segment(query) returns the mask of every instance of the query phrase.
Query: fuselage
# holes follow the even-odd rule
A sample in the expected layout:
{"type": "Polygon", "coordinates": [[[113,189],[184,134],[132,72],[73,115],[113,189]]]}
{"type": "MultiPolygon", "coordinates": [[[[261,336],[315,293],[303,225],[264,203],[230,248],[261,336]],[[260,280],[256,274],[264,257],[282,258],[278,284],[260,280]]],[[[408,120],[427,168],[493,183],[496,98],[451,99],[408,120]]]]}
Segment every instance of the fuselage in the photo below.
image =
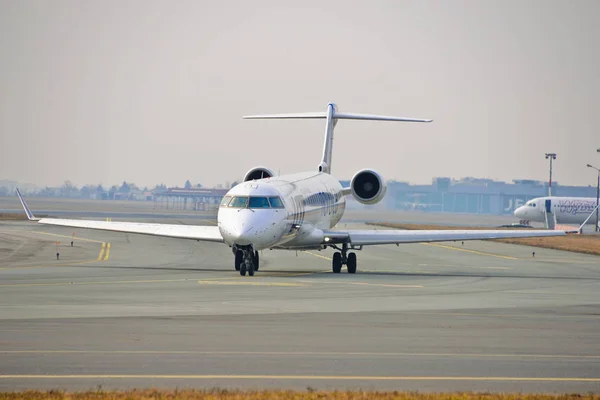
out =
{"type": "MultiPolygon", "coordinates": [[[[547,200],[549,208],[556,216],[557,223],[567,223],[580,224],[584,222],[596,207],[597,203],[595,198],[570,197],[540,197],[528,201],[522,206],[518,208],[514,211],[514,216],[522,220],[537,222],[545,222],[545,213],[547,205],[547,200]]],[[[588,223],[595,224],[595,218],[589,218],[588,223]]]]}
{"type": "Polygon", "coordinates": [[[345,199],[343,189],[339,181],[327,173],[317,172],[307,172],[290,175],[248,181],[239,184],[230,190],[224,197],[219,208],[217,218],[218,226],[226,244],[233,246],[251,246],[257,250],[268,248],[314,248],[319,246],[323,237],[322,230],[334,227],[342,217],[345,209],[345,199]]]}

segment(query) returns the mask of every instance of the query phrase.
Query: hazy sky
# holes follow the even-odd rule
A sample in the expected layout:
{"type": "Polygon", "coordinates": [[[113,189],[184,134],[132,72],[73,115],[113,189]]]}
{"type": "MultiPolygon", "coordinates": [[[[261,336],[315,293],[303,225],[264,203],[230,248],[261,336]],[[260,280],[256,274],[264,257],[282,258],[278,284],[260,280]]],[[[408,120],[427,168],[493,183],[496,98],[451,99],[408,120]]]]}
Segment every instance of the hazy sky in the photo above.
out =
{"type": "Polygon", "coordinates": [[[59,185],[67,179],[78,185],[90,183],[115,184],[127,179],[140,185],[198,183],[210,186],[241,178],[247,170],[260,164],[285,173],[316,169],[322,153],[324,120],[280,121],[243,120],[240,116],[256,113],[324,111],[328,102],[336,102],[341,111],[371,113],[435,119],[429,124],[351,121],[339,121],[336,131],[332,171],[339,179],[348,179],[361,168],[371,167],[390,179],[429,184],[433,176],[473,176],[497,179],[548,179],[548,165],[544,152],[557,152],[553,178],[561,184],[595,184],[595,176],[586,163],[600,165],[600,131],[597,116],[600,109],[600,1],[444,1],[248,1],[0,0],[0,177],[44,185],[59,185]]]}

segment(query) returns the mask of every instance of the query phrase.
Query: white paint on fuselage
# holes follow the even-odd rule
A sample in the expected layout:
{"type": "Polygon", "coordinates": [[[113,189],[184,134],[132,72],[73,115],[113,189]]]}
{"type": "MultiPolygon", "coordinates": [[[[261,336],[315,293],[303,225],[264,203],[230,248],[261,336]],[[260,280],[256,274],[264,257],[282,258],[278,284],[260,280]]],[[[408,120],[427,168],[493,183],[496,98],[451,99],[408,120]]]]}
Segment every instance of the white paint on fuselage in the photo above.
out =
{"type": "MultiPolygon", "coordinates": [[[[596,199],[592,198],[572,197],[540,197],[528,201],[522,206],[518,208],[514,211],[514,216],[522,220],[526,220],[536,222],[545,222],[545,204],[546,200],[551,200],[551,210],[556,215],[557,223],[570,224],[582,224],[590,214],[596,208],[596,199]]],[[[587,221],[590,225],[595,223],[595,218],[591,218],[587,221]]]]}
{"type": "Polygon", "coordinates": [[[338,180],[326,173],[318,172],[307,172],[297,174],[268,178],[240,183],[230,190],[225,197],[232,196],[279,197],[283,203],[283,208],[237,208],[225,206],[219,207],[217,218],[219,229],[227,245],[251,245],[257,250],[268,248],[285,248],[318,247],[323,238],[322,230],[334,227],[342,217],[345,209],[345,199],[342,187],[338,180]]]}

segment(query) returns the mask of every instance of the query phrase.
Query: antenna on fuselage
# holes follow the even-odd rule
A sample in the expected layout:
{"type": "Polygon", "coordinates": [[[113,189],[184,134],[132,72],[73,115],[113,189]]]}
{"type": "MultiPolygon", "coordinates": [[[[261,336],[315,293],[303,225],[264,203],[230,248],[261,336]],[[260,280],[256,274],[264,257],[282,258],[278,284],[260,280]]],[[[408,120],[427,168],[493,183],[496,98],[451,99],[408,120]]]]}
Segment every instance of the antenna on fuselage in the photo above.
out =
{"type": "Polygon", "coordinates": [[[337,105],[334,103],[329,103],[326,112],[298,113],[275,114],[259,115],[244,116],[243,119],[326,119],[326,126],[322,159],[318,167],[318,171],[331,174],[331,167],[334,129],[338,119],[344,119],[382,121],[417,122],[432,122],[432,119],[419,119],[400,117],[385,116],[365,114],[349,113],[341,113],[337,111],[337,105]]]}

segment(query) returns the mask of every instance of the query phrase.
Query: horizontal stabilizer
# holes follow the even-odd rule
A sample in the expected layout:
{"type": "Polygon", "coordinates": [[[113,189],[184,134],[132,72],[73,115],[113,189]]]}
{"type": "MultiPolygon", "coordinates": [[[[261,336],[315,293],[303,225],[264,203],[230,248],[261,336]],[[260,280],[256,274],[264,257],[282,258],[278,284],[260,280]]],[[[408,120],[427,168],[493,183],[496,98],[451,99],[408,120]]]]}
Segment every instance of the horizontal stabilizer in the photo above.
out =
{"type": "Polygon", "coordinates": [[[424,122],[426,123],[434,121],[431,119],[420,119],[400,117],[386,116],[375,115],[367,114],[345,113],[337,112],[334,114],[334,118],[339,119],[361,120],[382,121],[389,121],[412,122],[424,122]]]}
{"type": "MultiPolygon", "coordinates": [[[[332,119],[366,120],[377,121],[388,121],[411,122],[432,122],[432,119],[422,119],[399,117],[365,114],[335,112],[333,112],[332,119]]],[[[275,114],[256,115],[244,116],[244,119],[327,119],[327,113],[323,112],[313,112],[311,113],[297,113],[275,114]]]]}
{"type": "Polygon", "coordinates": [[[311,113],[299,113],[277,114],[254,115],[246,116],[241,117],[247,119],[325,119],[327,116],[327,114],[323,112],[315,112],[311,113]]]}

